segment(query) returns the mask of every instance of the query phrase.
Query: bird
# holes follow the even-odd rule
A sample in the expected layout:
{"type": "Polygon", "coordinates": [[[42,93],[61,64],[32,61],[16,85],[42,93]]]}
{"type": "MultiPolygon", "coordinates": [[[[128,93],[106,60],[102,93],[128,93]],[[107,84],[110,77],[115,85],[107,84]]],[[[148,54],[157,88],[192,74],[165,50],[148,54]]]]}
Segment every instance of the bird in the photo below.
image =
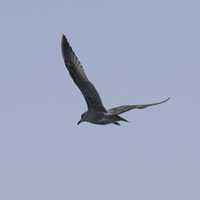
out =
{"type": "Polygon", "coordinates": [[[121,120],[122,121],[127,122],[129,121],[121,116],[119,115],[133,109],[143,109],[152,106],[158,105],[168,101],[171,98],[166,98],[166,99],[159,102],[149,104],[129,105],[124,105],[116,107],[110,109],[106,109],[103,104],[100,96],[97,90],[93,84],[88,78],[84,70],[83,66],[79,60],[77,56],[73,50],[68,40],[64,34],[62,36],[61,42],[61,46],[62,56],[64,60],[64,63],[71,77],[80,90],[85,99],[88,108],[86,112],[85,112],[81,115],[81,119],[77,122],[77,126],[78,125],[83,122],[89,122],[94,124],[101,125],[111,124],[120,125],[121,120]]]}

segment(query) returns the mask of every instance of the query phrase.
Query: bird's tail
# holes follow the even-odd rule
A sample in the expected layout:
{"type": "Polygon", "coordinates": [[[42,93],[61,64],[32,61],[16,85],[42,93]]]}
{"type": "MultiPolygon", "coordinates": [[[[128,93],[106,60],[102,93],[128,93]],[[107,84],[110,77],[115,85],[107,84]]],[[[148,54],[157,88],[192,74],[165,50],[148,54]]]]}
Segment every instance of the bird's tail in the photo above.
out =
{"type": "Polygon", "coordinates": [[[118,115],[114,115],[116,121],[115,121],[112,123],[119,126],[120,125],[119,121],[123,121],[127,122],[129,121],[124,118],[118,115]]]}
{"type": "Polygon", "coordinates": [[[118,115],[116,115],[116,116],[118,120],[119,121],[123,121],[128,122],[128,120],[118,115]]]}

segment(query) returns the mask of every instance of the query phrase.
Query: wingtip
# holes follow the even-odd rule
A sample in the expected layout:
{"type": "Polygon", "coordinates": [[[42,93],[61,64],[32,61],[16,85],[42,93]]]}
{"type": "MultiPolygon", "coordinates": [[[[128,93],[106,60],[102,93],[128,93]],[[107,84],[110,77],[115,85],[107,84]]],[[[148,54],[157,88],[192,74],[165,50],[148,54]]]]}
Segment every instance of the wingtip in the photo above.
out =
{"type": "Polygon", "coordinates": [[[66,39],[66,38],[65,34],[62,34],[62,39],[66,39]]]}
{"type": "Polygon", "coordinates": [[[65,35],[66,34],[62,34],[61,44],[63,53],[69,48],[70,48],[70,45],[65,35]]]}
{"type": "Polygon", "coordinates": [[[65,35],[66,34],[62,34],[62,43],[67,42],[67,39],[65,35]]]}
{"type": "Polygon", "coordinates": [[[165,101],[169,101],[171,98],[172,97],[168,97],[165,101]]]}
{"type": "Polygon", "coordinates": [[[160,103],[164,103],[170,100],[172,98],[170,97],[167,98],[160,102],[160,103]]]}

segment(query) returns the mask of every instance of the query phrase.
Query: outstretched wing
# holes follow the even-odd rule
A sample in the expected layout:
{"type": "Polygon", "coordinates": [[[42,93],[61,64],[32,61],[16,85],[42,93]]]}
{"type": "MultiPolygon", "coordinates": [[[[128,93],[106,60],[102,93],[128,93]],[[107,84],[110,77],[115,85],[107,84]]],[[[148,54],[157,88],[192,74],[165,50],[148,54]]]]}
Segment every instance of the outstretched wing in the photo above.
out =
{"type": "Polygon", "coordinates": [[[171,98],[168,98],[160,102],[149,104],[133,105],[125,105],[109,109],[108,112],[114,115],[117,115],[128,111],[134,109],[143,109],[148,107],[153,106],[164,103],[165,102],[169,100],[171,98]]]}
{"type": "Polygon", "coordinates": [[[82,93],[87,103],[88,109],[93,109],[101,111],[105,111],[105,109],[103,105],[100,97],[96,89],[93,84],[89,81],[84,71],[83,67],[78,59],[78,58],[73,51],[70,45],[65,36],[66,35],[63,35],[61,43],[62,51],[63,58],[66,66],[73,80],[76,84],[82,93]]]}

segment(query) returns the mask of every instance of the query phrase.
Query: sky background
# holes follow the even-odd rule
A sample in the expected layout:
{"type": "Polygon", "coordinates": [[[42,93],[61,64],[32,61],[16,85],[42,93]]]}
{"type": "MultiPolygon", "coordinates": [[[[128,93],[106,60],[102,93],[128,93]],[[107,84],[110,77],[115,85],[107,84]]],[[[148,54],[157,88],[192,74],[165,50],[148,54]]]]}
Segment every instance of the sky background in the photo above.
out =
{"type": "Polygon", "coordinates": [[[200,5],[199,1],[170,0],[166,1],[146,0],[139,1],[123,0],[97,1],[87,0],[27,1],[23,0],[13,1],[1,1],[0,10],[0,144],[0,199],[5,200],[56,200],[95,200],[170,200],[200,200],[200,130],[199,126],[200,108],[199,78],[200,70],[200,28],[199,24],[200,14],[199,9],[200,5]],[[156,102],[170,96],[171,100],[165,104],[143,110],[130,111],[124,115],[131,123],[123,123],[120,127],[115,125],[99,126],[87,123],[76,125],[82,113],[87,109],[83,97],[72,81],[64,65],[61,54],[60,41],[64,32],[85,68],[89,78],[95,84],[107,108],[125,104],[148,103],[156,102]]]}

